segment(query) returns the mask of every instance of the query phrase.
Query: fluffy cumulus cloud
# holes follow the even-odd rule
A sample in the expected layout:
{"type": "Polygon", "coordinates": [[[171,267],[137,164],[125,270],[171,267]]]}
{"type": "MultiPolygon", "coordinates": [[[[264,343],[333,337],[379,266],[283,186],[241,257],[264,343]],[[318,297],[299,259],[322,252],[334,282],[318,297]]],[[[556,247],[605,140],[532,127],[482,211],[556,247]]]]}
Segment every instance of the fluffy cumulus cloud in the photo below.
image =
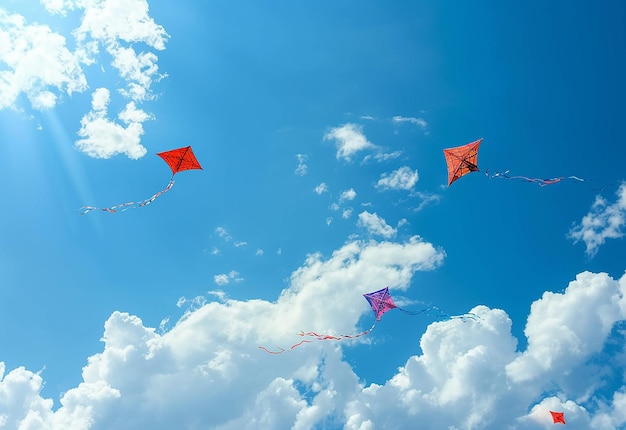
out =
{"type": "Polygon", "coordinates": [[[351,161],[352,157],[359,152],[366,150],[370,150],[377,149],[377,146],[370,142],[364,134],[360,125],[352,123],[348,123],[341,126],[330,129],[324,136],[324,140],[329,140],[334,141],[337,149],[336,158],[351,161]]]}
{"type": "Polygon", "coordinates": [[[99,88],[92,94],[92,110],[81,119],[81,128],[78,133],[81,138],[76,143],[76,147],[90,156],[97,158],[109,158],[118,154],[124,154],[133,159],[139,158],[146,154],[147,150],[140,142],[144,132],[142,123],[151,117],[142,110],[137,108],[133,102],[129,102],[123,111],[118,114],[118,118],[124,125],[113,121],[108,118],[107,110],[110,99],[109,89],[99,88]]]}
{"type": "Polygon", "coordinates": [[[34,109],[41,110],[55,107],[60,95],[86,91],[88,87],[83,68],[110,60],[110,65],[117,71],[123,86],[114,88],[126,101],[126,107],[117,117],[127,126],[121,126],[109,118],[105,106],[94,107],[97,91],[106,90],[109,98],[111,91],[107,88],[98,89],[93,95],[92,111],[84,115],[81,120],[77,148],[94,157],[105,158],[118,154],[124,154],[131,158],[142,157],[146,152],[139,142],[143,132],[142,123],[152,116],[135,105],[154,98],[151,88],[152,84],[166,76],[159,72],[157,55],[153,51],[163,50],[168,37],[167,31],[150,17],[147,0],[41,0],[48,12],[69,18],[67,12],[75,10],[82,12],[78,26],[67,34],[75,39],[73,50],[68,49],[65,36],[54,32],[47,25],[29,24],[23,16],[9,13],[0,8],[0,109],[8,107],[18,108],[20,95],[24,94],[34,109]],[[136,50],[140,47],[148,46],[149,50],[136,50]]]}
{"type": "Polygon", "coordinates": [[[313,253],[291,276],[289,285],[275,301],[230,299],[223,293],[215,294],[216,301],[201,300],[168,331],[161,333],[144,325],[139,317],[115,311],[104,324],[103,350],[89,358],[82,372],[82,382],[61,395],[60,406],[54,409],[52,400],[41,397],[42,376],[20,367],[8,372],[0,363],[0,421],[7,429],[75,429],[148,428],[152,429],[339,428],[352,429],[413,428],[418,421],[423,428],[460,429],[553,429],[548,410],[564,411],[568,429],[621,429],[626,423],[626,396],[623,333],[614,328],[626,315],[626,274],[617,280],[603,273],[582,273],[561,293],[546,293],[531,306],[526,329],[528,348],[518,352],[516,339],[511,333],[512,321],[504,311],[480,305],[470,310],[481,319],[464,322],[458,319],[431,323],[420,338],[421,353],[407,358],[403,366],[383,384],[365,384],[343,358],[342,348],[350,348],[350,343],[315,342],[276,357],[259,350],[256,345],[289,345],[301,339],[296,334],[302,326],[325,334],[357,331],[360,316],[369,311],[365,302],[353,298],[387,284],[394,290],[406,290],[415,271],[435,269],[442,263],[444,253],[416,237],[402,243],[353,241],[345,244],[328,258],[313,253]],[[611,352],[605,345],[617,340],[612,352],[621,373],[617,390],[608,396],[597,396],[605,372],[595,354],[611,352]]]}
{"type": "Polygon", "coordinates": [[[59,95],[64,93],[70,95],[74,92],[84,91],[88,86],[78,58],[67,48],[65,37],[52,31],[49,26],[38,24],[28,24],[23,16],[16,14],[11,14],[0,7],[0,109],[15,106],[21,94],[25,94],[33,108],[41,110],[55,107],[59,95]]]}
{"type": "Polygon", "coordinates": [[[355,190],[352,188],[349,189],[344,191],[340,194],[339,201],[341,202],[354,200],[355,199],[357,194],[355,190]]]}
{"type": "Polygon", "coordinates": [[[586,252],[588,256],[593,257],[597,252],[599,247],[604,243],[606,239],[616,238],[620,238],[624,236],[624,227],[626,224],[626,183],[622,183],[617,192],[617,200],[612,203],[607,202],[603,197],[597,196],[588,214],[583,217],[582,221],[570,230],[569,235],[575,242],[582,241],[586,244],[586,252]]]}
{"type": "Polygon", "coordinates": [[[383,218],[379,216],[375,213],[369,213],[368,211],[364,211],[358,215],[358,219],[357,224],[358,226],[366,229],[370,234],[384,237],[385,238],[390,238],[396,236],[397,230],[389,225],[387,223],[383,218]]]}
{"type": "Polygon", "coordinates": [[[376,242],[349,242],[325,259],[317,254],[309,256],[303,265],[291,275],[290,285],[274,303],[261,300],[238,301],[226,298],[210,303],[200,302],[201,306],[188,313],[170,330],[162,334],[144,325],[139,317],[115,311],[105,323],[102,352],[90,357],[82,372],[83,382],[63,394],[60,407],[52,411],[52,400],[41,398],[42,377],[20,368],[12,370],[0,382],[0,415],[10,428],[37,429],[103,429],[120,428],[183,429],[206,428],[238,429],[247,428],[312,428],[328,415],[336,414],[358,388],[358,379],[342,359],[341,351],[333,345],[318,342],[291,354],[285,354],[279,359],[260,350],[257,345],[288,345],[299,340],[297,334],[302,326],[325,332],[356,331],[360,316],[369,311],[366,302],[352,300],[364,291],[378,289],[381,283],[397,290],[406,290],[414,273],[419,270],[432,270],[441,264],[444,255],[430,244],[416,237],[404,243],[376,242]]]}
{"type": "Polygon", "coordinates": [[[236,282],[240,282],[244,280],[243,279],[237,271],[233,270],[228,273],[219,274],[214,276],[214,282],[219,286],[223,286],[228,284],[232,281],[236,282]]]}
{"type": "Polygon", "coordinates": [[[417,170],[413,170],[407,166],[403,166],[389,173],[382,174],[376,185],[377,188],[385,190],[412,190],[419,178],[417,170]]]}

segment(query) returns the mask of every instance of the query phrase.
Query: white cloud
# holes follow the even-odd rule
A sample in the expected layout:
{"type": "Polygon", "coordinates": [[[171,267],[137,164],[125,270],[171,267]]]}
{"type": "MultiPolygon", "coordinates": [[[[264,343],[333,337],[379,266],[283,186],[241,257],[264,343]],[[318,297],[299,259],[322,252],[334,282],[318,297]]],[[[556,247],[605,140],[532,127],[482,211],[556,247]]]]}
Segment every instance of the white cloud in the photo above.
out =
{"type": "Polygon", "coordinates": [[[136,108],[134,102],[129,102],[118,117],[126,126],[121,125],[107,118],[107,109],[110,98],[109,90],[105,88],[98,88],[92,95],[92,110],[81,119],[81,128],[78,133],[81,138],[76,143],[76,147],[90,156],[97,158],[109,158],[118,154],[126,154],[129,158],[136,159],[142,157],[147,151],[145,147],[140,144],[140,137],[144,133],[142,122],[150,118],[144,111],[136,108]]]}
{"type": "Polygon", "coordinates": [[[569,237],[576,242],[583,240],[586,245],[586,252],[588,256],[593,257],[597,252],[599,247],[608,239],[620,238],[624,236],[624,227],[626,224],[626,183],[622,183],[617,192],[618,199],[614,203],[610,204],[601,196],[597,196],[588,214],[584,216],[580,223],[572,228],[569,232],[569,237]]]}
{"type": "Polygon", "coordinates": [[[237,271],[233,270],[226,274],[219,274],[214,276],[214,281],[217,285],[222,286],[226,285],[230,283],[230,281],[240,282],[244,280],[243,279],[239,274],[237,271]]]}
{"type": "Polygon", "coordinates": [[[67,17],[67,11],[79,10],[83,12],[78,26],[72,33],[76,40],[76,49],[72,52],[66,46],[65,36],[52,32],[48,26],[36,24],[28,25],[23,17],[0,9],[0,63],[6,64],[7,70],[0,70],[0,109],[15,106],[21,93],[26,95],[32,107],[41,110],[55,107],[60,95],[84,91],[88,86],[82,67],[101,62],[103,57],[98,58],[101,45],[112,58],[111,65],[117,70],[126,87],[117,89],[123,97],[131,101],[118,117],[126,126],[120,125],[106,117],[106,107],[95,109],[83,116],[78,134],[82,138],[76,142],[76,147],[93,157],[108,158],[117,154],[125,154],[131,158],[139,158],[147,152],[140,142],[143,131],[142,123],[152,116],[132,103],[154,98],[151,89],[152,83],[161,79],[167,75],[159,73],[158,58],[153,51],[136,51],[138,44],[146,45],[153,50],[163,50],[169,36],[161,25],[156,24],[150,15],[147,0],[41,0],[48,12],[59,14],[68,20],[77,16],[67,17]]]}
{"type": "Polygon", "coordinates": [[[65,2],[66,9],[83,8],[84,12],[81,25],[76,31],[76,36],[80,42],[88,37],[101,41],[110,47],[121,41],[129,43],[142,42],[155,49],[160,50],[165,49],[165,42],[169,36],[161,25],[156,24],[154,20],[149,16],[149,7],[146,0],[99,0],[93,1],[76,0],[65,2]]]}
{"type": "MultiPolygon", "coordinates": [[[[423,427],[437,429],[552,429],[547,410],[564,410],[568,428],[595,430],[621,428],[626,424],[626,386],[605,397],[599,394],[596,376],[603,373],[593,355],[610,335],[606,329],[625,317],[626,274],[616,281],[605,274],[581,273],[562,294],[547,293],[532,305],[527,327],[528,347],[524,352],[516,351],[517,340],[511,334],[512,321],[503,310],[478,306],[471,310],[481,318],[477,321],[450,320],[430,324],[420,339],[420,354],[409,357],[396,374],[383,384],[365,384],[343,358],[343,348],[349,348],[350,342],[314,342],[278,357],[261,352],[256,345],[289,345],[300,338],[294,334],[303,328],[325,333],[352,333],[359,329],[360,316],[370,312],[366,302],[354,298],[387,284],[395,291],[408,289],[415,271],[438,268],[445,255],[417,237],[404,243],[355,241],[347,243],[326,259],[314,253],[291,275],[290,284],[274,302],[259,300],[238,301],[221,296],[219,303],[198,301],[199,307],[186,314],[175,326],[162,335],[135,316],[115,311],[104,324],[103,351],[90,357],[82,372],[83,382],[63,394],[58,408],[54,411],[52,400],[41,397],[42,376],[19,367],[6,373],[4,364],[0,364],[0,420],[6,428],[59,430],[63,429],[96,430],[116,428],[184,429],[199,428],[233,429],[250,428],[335,428],[358,429],[423,427]],[[546,363],[528,364],[544,350],[546,363]],[[539,332],[555,334],[556,344],[550,340],[539,332]]],[[[626,366],[622,357],[617,363],[622,374],[626,366]]]]}
{"type": "Polygon", "coordinates": [[[55,33],[46,25],[35,24],[29,25],[21,15],[8,13],[0,7],[0,63],[5,65],[6,69],[0,71],[0,108],[14,107],[20,94],[25,94],[34,109],[43,110],[56,106],[58,95],[64,93],[70,95],[74,92],[83,92],[88,86],[78,59],[66,48],[66,40],[62,35],[55,33]]]}
{"type": "MultiPolygon", "coordinates": [[[[380,162],[398,158],[402,155],[402,151],[399,150],[388,153],[380,152],[375,155],[374,156],[375,159],[380,162]]],[[[365,161],[367,160],[369,156],[368,156],[363,160],[365,161]]]]}
{"type": "Polygon", "coordinates": [[[324,140],[334,140],[337,150],[336,158],[341,158],[347,161],[351,161],[351,157],[361,151],[369,149],[376,149],[377,146],[368,141],[368,140],[362,131],[362,126],[352,123],[348,123],[340,127],[333,128],[324,136],[324,140]]]}
{"type": "Polygon", "coordinates": [[[306,175],[308,170],[308,166],[306,165],[307,155],[305,154],[296,154],[296,157],[298,161],[298,165],[295,170],[294,173],[297,175],[302,176],[306,175]]]}
{"type": "Polygon", "coordinates": [[[124,96],[133,100],[140,101],[154,98],[149,92],[153,81],[161,79],[166,76],[158,73],[158,58],[153,52],[141,52],[138,55],[132,47],[110,46],[107,51],[113,56],[112,65],[119,71],[119,75],[127,81],[127,88],[120,91],[124,96]]]}
{"type": "Polygon", "coordinates": [[[419,117],[409,117],[395,116],[391,119],[395,124],[408,123],[416,125],[422,129],[424,131],[426,131],[428,127],[428,123],[423,118],[419,117]]]}
{"type": "Polygon", "coordinates": [[[350,218],[353,212],[353,209],[344,209],[342,213],[342,218],[345,219],[346,219],[350,218]]]}
{"type": "Polygon", "coordinates": [[[230,241],[232,238],[228,232],[224,227],[218,226],[217,228],[216,226],[215,232],[217,235],[226,241],[230,241]]]}
{"type": "Polygon", "coordinates": [[[217,285],[221,286],[226,285],[228,284],[230,280],[227,274],[220,274],[214,276],[214,281],[217,285]]]}
{"type": "Polygon", "coordinates": [[[615,321],[626,318],[626,301],[622,296],[623,292],[618,283],[605,274],[594,274],[585,272],[578,275],[575,281],[570,283],[564,294],[545,292],[542,298],[533,303],[525,330],[528,346],[525,352],[518,357],[506,367],[508,377],[516,382],[524,382],[542,377],[548,371],[555,375],[561,375],[569,372],[577,365],[592,354],[600,351],[615,321]]]}
{"type": "Polygon", "coordinates": [[[398,231],[386,223],[386,221],[375,213],[371,213],[364,211],[358,215],[357,225],[368,230],[370,234],[378,235],[386,238],[390,238],[395,236],[398,231]]]}
{"type": "Polygon", "coordinates": [[[417,170],[411,170],[408,166],[404,166],[390,173],[382,174],[375,187],[387,190],[393,189],[396,190],[412,190],[419,178],[417,170]]]}
{"type": "Polygon", "coordinates": [[[354,200],[355,199],[357,194],[355,190],[352,188],[349,189],[344,191],[340,194],[339,201],[341,202],[354,200]]]}
{"type": "Polygon", "coordinates": [[[314,189],[317,194],[320,195],[323,193],[328,191],[328,187],[327,187],[326,183],[321,183],[314,188],[316,189],[314,189]]]}
{"type": "Polygon", "coordinates": [[[264,253],[263,249],[259,248],[258,248],[255,253],[256,256],[262,256],[264,253]]]}
{"type": "Polygon", "coordinates": [[[416,195],[423,201],[418,205],[419,206],[413,210],[417,212],[420,211],[430,204],[434,204],[439,202],[441,199],[441,195],[436,194],[432,193],[417,192],[416,195]]]}

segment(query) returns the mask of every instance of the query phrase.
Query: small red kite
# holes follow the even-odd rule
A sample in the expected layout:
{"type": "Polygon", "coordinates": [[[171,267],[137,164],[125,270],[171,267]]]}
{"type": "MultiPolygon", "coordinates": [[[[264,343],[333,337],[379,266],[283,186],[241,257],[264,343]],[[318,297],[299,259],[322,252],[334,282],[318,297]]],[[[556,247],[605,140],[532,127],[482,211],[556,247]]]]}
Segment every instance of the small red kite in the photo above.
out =
{"type": "Polygon", "coordinates": [[[550,411],[550,413],[552,416],[553,422],[554,424],[559,423],[566,424],[566,423],[563,412],[558,412],[550,411]]]}
{"type": "Polygon", "coordinates": [[[153,202],[158,197],[171,189],[174,184],[174,175],[181,171],[196,169],[202,169],[193,152],[191,146],[187,146],[173,150],[162,152],[156,154],[166,162],[172,171],[172,176],[166,188],[158,192],[148,199],[138,202],[128,202],[112,206],[108,208],[101,208],[90,206],[83,206],[81,209],[83,210],[82,215],[94,210],[99,210],[111,213],[120,212],[132,208],[136,208],[146,206],[153,202]]]}
{"type": "Polygon", "coordinates": [[[465,145],[457,147],[445,149],[443,150],[447,165],[448,171],[448,186],[463,176],[474,171],[480,171],[477,165],[478,149],[483,139],[482,138],[465,145]]]}
{"type": "MultiPolygon", "coordinates": [[[[363,295],[370,305],[376,319],[370,328],[360,333],[352,335],[335,335],[319,334],[315,332],[302,332],[298,335],[310,339],[305,339],[291,346],[290,351],[305,343],[310,343],[314,341],[333,340],[353,339],[361,337],[368,334],[375,328],[376,324],[386,312],[393,309],[397,309],[407,314],[412,315],[424,314],[436,319],[442,320],[453,319],[462,319],[464,322],[469,319],[479,319],[476,315],[471,313],[455,316],[448,315],[435,306],[433,306],[417,311],[410,311],[397,307],[392,298],[387,287],[380,290],[364,294],[363,295]]],[[[279,351],[271,351],[261,345],[259,348],[271,354],[280,354],[286,350],[278,346],[279,351]]]]}

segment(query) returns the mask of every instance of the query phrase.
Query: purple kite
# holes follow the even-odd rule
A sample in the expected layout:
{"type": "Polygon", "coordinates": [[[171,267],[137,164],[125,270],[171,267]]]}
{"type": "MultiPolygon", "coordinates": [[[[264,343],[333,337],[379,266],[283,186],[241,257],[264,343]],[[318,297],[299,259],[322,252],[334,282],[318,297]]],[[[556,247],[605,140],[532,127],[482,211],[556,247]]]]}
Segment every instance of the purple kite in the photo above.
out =
{"type": "MultiPolygon", "coordinates": [[[[289,347],[290,351],[305,343],[310,343],[314,341],[334,340],[339,341],[345,339],[353,339],[361,337],[370,333],[375,327],[377,322],[381,320],[383,315],[387,312],[393,309],[397,309],[404,313],[411,315],[415,315],[424,314],[439,320],[460,319],[465,322],[470,319],[476,320],[480,318],[473,313],[469,313],[453,316],[445,313],[435,306],[433,306],[417,311],[411,311],[400,308],[395,304],[389,292],[388,286],[380,290],[364,294],[363,295],[370,305],[375,316],[375,320],[370,328],[360,333],[351,335],[337,335],[319,334],[315,332],[302,332],[298,335],[307,338],[289,347]]],[[[278,346],[279,351],[271,351],[261,345],[259,348],[271,354],[281,354],[286,350],[278,346]]]]}

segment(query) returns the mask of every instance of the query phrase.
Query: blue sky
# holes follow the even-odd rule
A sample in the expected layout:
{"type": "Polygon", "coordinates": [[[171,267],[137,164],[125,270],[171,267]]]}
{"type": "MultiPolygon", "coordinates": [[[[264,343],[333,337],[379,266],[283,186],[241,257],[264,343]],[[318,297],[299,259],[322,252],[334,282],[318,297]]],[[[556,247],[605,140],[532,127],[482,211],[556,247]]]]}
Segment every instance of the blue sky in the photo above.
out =
{"type": "Polygon", "coordinates": [[[624,232],[626,221],[624,98],[626,94],[626,6],[621,2],[471,2],[276,2],[101,0],[7,0],[0,8],[0,169],[4,174],[0,261],[0,427],[25,429],[406,428],[418,422],[427,428],[516,429],[552,428],[549,410],[565,411],[568,428],[616,429],[626,425],[624,232]],[[315,342],[275,357],[257,348],[298,343],[300,330],[352,335],[369,327],[374,319],[362,294],[388,286],[399,305],[411,311],[433,305],[451,314],[477,313],[479,322],[443,321],[389,311],[371,334],[353,342],[315,342]],[[204,169],[179,173],[173,188],[149,206],[120,213],[79,213],[82,205],[106,206],[147,198],[167,186],[171,170],[155,153],[190,145],[204,169]],[[449,187],[442,149],[465,144],[483,137],[478,162],[481,172],[465,176],[449,187]],[[537,178],[575,175],[588,181],[565,181],[544,187],[525,182],[486,177],[486,169],[537,178]]]}

